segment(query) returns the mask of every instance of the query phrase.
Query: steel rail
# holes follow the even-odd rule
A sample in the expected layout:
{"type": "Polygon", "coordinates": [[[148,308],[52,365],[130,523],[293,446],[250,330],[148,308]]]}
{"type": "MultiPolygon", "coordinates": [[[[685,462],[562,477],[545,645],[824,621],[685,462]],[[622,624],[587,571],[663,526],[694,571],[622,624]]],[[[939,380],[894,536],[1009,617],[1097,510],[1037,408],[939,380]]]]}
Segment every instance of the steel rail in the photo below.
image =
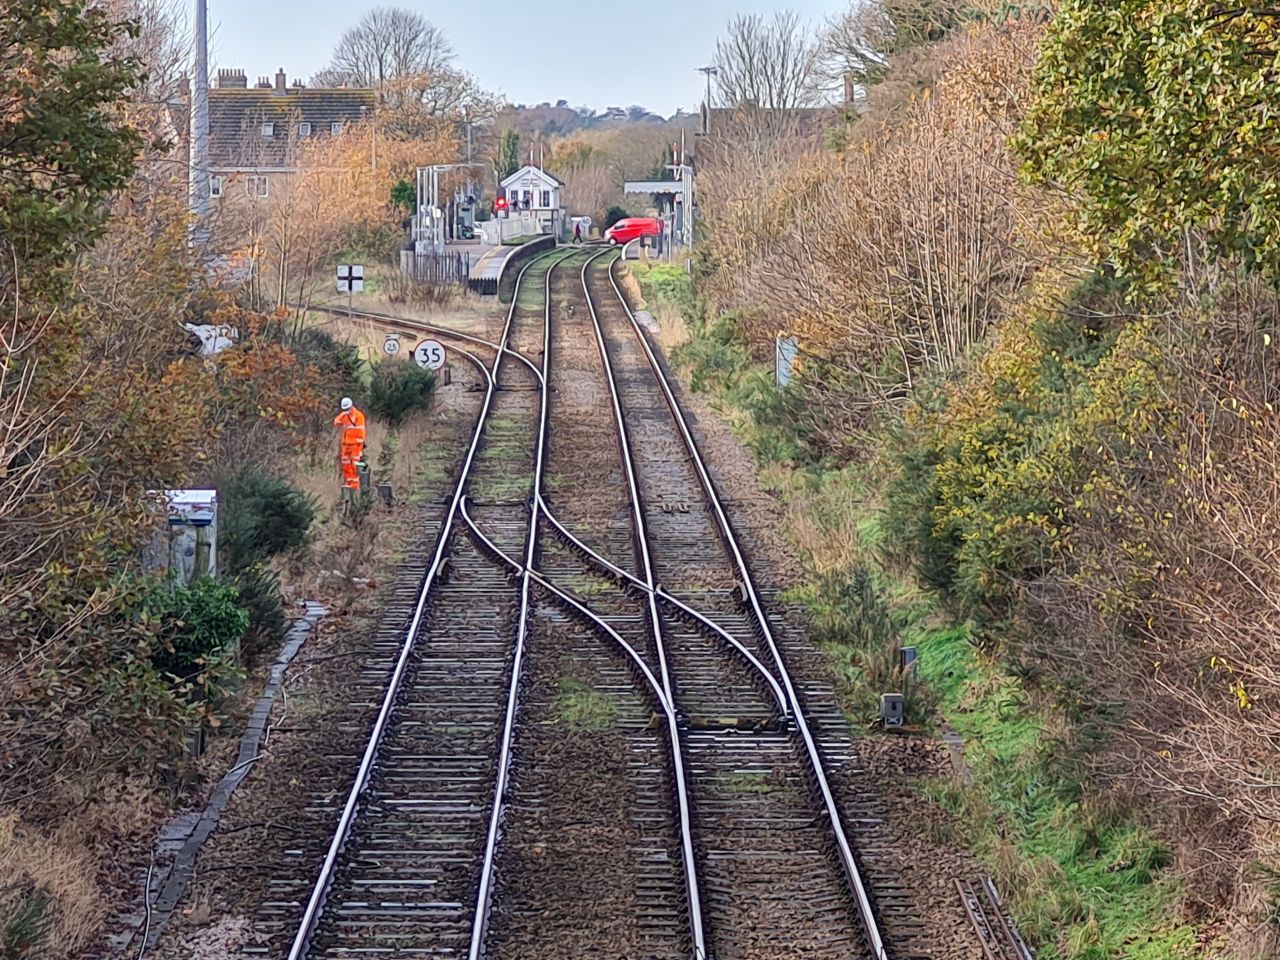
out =
{"type": "MultiPolygon", "coordinates": [[[[387,314],[358,310],[353,312],[326,305],[313,305],[306,307],[294,304],[294,309],[311,310],[338,314],[349,317],[366,317],[410,328],[418,331],[460,340],[495,351],[501,350],[525,365],[540,379],[542,374],[534,363],[517,351],[508,347],[499,347],[498,343],[473,335],[428,323],[424,321],[387,314]]],[[[549,257],[549,253],[541,256],[549,257]]]]}
{"type": "MultiPolygon", "coordinates": [[[[525,650],[528,633],[531,572],[535,565],[539,525],[539,498],[545,462],[548,418],[548,393],[547,384],[551,354],[552,278],[556,269],[569,255],[555,261],[544,276],[543,355],[539,394],[539,410],[530,498],[530,513],[525,546],[525,559],[521,574],[521,595],[517,634],[507,694],[507,702],[496,772],[493,797],[482,862],[468,954],[469,960],[481,960],[491,911],[495,862],[512,762],[525,650]]],[[[518,301],[519,278],[512,301],[512,313],[518,301]]],[[[503,350],[507,350],[504,335],[503,350]]]]}
{"type": "MultiPolygon", "coordinates": [[[[657,585],[656,590],[659,599],[694,620],[732,647],[762,679],[770,688],[778,708],[784,718],[789,718],[790,713],[784,692],[771,672],[748,648],[717,623],[657,585]]],[[[539,499],[543,516],[549,521],[564,540],[587,556],[591,562],[603,569],[606,573],[624,581],[636,589],[652,593],[650,587],[633,574],[625,570],[591,548],[571,532],[555,515],[540,494],[539,499]]]]}
{"type": "MultiPolygon", "coordinates": [[[[431,591],[447,554],[453,526],[468,477],[476,456],[498,383],[498,373],[514,319],[517,300],[513,298],[496,351],[492,371],[487,377],[487,388],[463,465],[427,571],[400,651],[359,767],[286,960],[301,960],[306,954],[331,886],[336,866],[350,833],[361,798],[369,784],[378,752],[385,734],[424,616],[431,591]]],[[[527,271],[550,254],[545,254],[528,262],[517,277],[517,291],[527,271]]]]}
{"type": "Polygon", "coordinates": [[[666,715],[673,714],[672,708],[657,680],[639,652],[618,633],[609,623],[589,609],[581,599],[554,584],[538,571],[524,566],[501,550],[483,531],[468,512],[465,497],[461,509],[461,515],[472,533],[484,550],[512,569],[517,574],[528,574],[530,579],[565,604],[580,617],[608,635],[615,644],[620,647],[644,678],[647,686],[666,715]]]}
{"type": "MultiPolygon", "coordinates": [[[[790,717],[785,696],[772,672],[738,639],[720,625],[665,590],[658,588],[658,598],[695,620],[732,646],[769,687],[783,717],[790,717]]],[[[575,547],[588,555],[592,561],[639,589],[649,591],[649,586],[633,573],[626,571],[584,543],[560,522],[540,492],[537,498],[542,513],[557,531],[575,547]]],[[[486,339],[405,317],[362,310],[356,310],[354,316],[367,316],[419,329],[423,332],[455,338],[497,351],[498,344],[486,339]]],[[[528,357],[510,347],[503,347],[503,352],[526,365],[541,383],[546,384],[543,373],[528,357]]],[[[347,309],[314,304],[310,310],[321,310],[348,316],[347,309]]],[[[474,362],[476,357],[468,355],[474,362]]]]}
{"type": "Polygon", "coordinates": [[[668,667],[661,619],[657,606],[656,584],[652,559],[631,450],[629,435],[614,382],[614,377],[599,318],[587,282],[587,272],[593,262],[612,251],[607,249],[590,257],[584,262],[580,276],[583,292],[589,309],[606,378],[611,387],[611,402],[629,496],[637,555],[642,562],[650,621],[658,659],[663,689],[673,709],[667,718],[671,743],[685,882],[694,960],[704,960],[708,957],[696,857],[692,834],[692,812],[683,756],[683,738],[677,716],[678,710],[668,667]]]}
{"type": "Polygon", "coordinates": [[[876,960],[890,960],[873,906],[854,853],[845,830],[837,802],[828,780],[820,751],[806,719],[793,683],[771,629],[748,566],[729,521],[726,512],[680,406],[645,334],[620,288],[613,269],[617,262],[616,258],[607,268],[610,284],[634,331],[667,404],[715,517],[722,541],[737,568],[746,600],[776,667],[778,676],[785,690],[794,723],[808,757],[837,846],[839,857],[862,921],[868,942],[876,960]]]}

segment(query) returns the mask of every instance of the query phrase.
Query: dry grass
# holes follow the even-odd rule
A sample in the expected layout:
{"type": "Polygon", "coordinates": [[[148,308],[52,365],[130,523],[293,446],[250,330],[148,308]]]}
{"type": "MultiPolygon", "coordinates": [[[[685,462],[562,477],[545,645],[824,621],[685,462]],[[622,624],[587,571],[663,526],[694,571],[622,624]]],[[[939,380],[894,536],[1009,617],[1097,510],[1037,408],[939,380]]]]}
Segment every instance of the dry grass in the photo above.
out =
{"type": "Polygon", "coordinates": [[[46,834],[23,823],[14,814],[0,818],[0,918],[0,952],[12,956],[37,956],[50,960],[73,956],[93,941],[106,917],[107,901],[95,879],[97,866],[94,855],[76,837],[82,826],[73,822],[63,826],[55,835],[46,834]],[[39,937],[24,954],[26,936],[39,937]],[[17,919],[28,909],[30,918],[26,923],[17,919]],[[48,898],[43,910],[38,905],[41,898],[48,898]]]}

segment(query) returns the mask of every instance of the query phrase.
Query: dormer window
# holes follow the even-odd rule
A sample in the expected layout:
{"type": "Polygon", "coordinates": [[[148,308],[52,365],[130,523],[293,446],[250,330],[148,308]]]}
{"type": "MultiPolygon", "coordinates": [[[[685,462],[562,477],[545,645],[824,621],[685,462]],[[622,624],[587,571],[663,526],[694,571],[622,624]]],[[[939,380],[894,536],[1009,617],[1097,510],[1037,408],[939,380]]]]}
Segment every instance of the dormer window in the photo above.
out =
{"type": "Polygon", "coordinates": [[[261,135],[264,137],[274,137],[274,122],[264,122],[261,126],[261,135]]]}
{"type": "Polygon", "coordinates": [[[331,134],[336,136],[341,134],[343,130],[343,124],[339,121],[335,121],[331,123],[331,134]]]}
{"type": "Polygon", "coordinates": [[[308,122],[301,122],[298,126],[298,136],[301,138],[306,138],[312,135],[312,125],[308,122]]]}

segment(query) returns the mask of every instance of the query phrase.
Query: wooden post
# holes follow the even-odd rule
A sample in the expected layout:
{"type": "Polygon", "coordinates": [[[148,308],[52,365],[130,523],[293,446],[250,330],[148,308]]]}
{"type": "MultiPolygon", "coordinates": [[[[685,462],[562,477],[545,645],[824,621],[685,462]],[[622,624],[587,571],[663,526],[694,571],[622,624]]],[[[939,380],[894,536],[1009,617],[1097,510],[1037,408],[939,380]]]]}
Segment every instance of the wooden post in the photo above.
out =
{"type": "Polygon", "coordinates": [[[197,526],[196,531],[196,547],[193,579],[199,579],[210,574],[211,547],[208,526],[197,526]]]}

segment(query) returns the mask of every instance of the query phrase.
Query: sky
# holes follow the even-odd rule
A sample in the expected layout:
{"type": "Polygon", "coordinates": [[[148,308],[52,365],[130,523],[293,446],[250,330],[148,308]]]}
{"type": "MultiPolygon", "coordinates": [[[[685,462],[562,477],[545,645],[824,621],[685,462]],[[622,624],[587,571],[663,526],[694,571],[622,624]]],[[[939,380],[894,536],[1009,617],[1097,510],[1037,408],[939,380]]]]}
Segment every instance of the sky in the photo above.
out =
{"type": "MultiPolygon", "coordinates": [[[[578,0],[536,3],[531,0],[431,0],[381,0],[420,12],[444,31],[456,51],[460,67],[474,74],[483,86],[518,104],[567,99],[571,105],[597,108],[639,104],[664,115],[698,109],[706,81],[695,69],[710,62],[716,39],[729,19],[740,13],[768,13],[788,7],[819,24],[825,15],[846,5],[840,0],[698,0],[684,3],[646,3],[623,0],[578,0]]],[[[335,0],[208,0],[211,37],[211,66],[243,68],[251,81],[283,68],[290,79],[305,79],[325,65],[340,34],[378,0],[356,3],[335,0]]]]}

